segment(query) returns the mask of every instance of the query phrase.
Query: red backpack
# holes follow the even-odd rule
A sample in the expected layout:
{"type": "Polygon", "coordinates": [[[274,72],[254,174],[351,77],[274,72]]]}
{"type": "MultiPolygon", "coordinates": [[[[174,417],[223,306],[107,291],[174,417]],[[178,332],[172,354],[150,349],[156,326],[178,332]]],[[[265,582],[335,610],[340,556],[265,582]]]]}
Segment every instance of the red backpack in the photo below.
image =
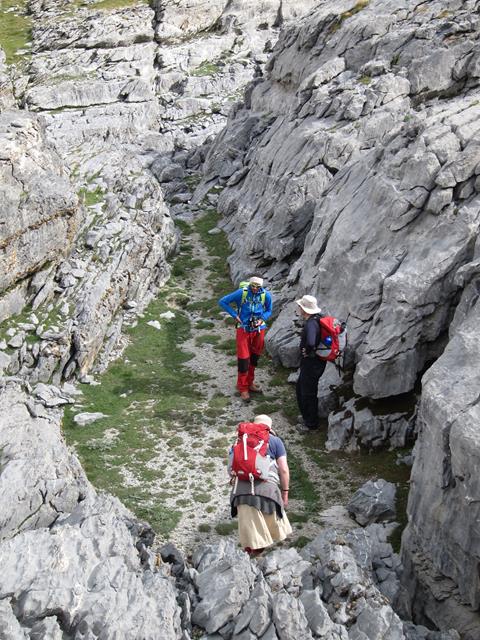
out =
{"type": "Polygon", "coordinates": [[[244,422],[239,424],[237,434],[237,440],[233,447],[233,455],[230,468],[231,474],[239,480],[251,481],[253,495],[254,491],[254,480],[267,480],[271,461],[266,457],[270,433],[270,429],[266,424],[261,424],[244,422]]]}
{"type": "Polygon", "coordinates": [[[345,348],[347,337],[346,323],[341,321],[331,316],[319,317],[320,331],[320,341],[316,349],[316,353],[320,359],[328,361],[334,361],[339,358],[345,348]]]}

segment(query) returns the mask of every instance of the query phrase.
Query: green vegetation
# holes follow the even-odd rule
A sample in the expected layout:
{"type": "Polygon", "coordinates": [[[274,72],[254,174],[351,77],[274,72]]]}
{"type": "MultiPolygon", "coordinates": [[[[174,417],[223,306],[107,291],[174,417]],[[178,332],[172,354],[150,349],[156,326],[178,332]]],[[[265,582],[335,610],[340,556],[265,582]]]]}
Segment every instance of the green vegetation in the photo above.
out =
{"type": "Polygon", "coordinates": [[[129,329],[130,343],[121,359],[111,364],[101,379],[102,384],[97,386],[83,385],[82,411],[100,411],[108,417],[84,428],[76,427],[72,417],[79,410],[70,408],[65,411],[64,429],[68,442],[74,444],[89,478],[97,488],[104,489],[116,495],[141,518],[146,518],[158,533],[166,535],[177,525],[181,512],[165,505],[165,497],[156,488],[164,474],[157,464],[158,451],[165,449],[165,443],[174,450],[182,448],[183,440],[176,430],[187,431],[192,427],[191,412],[201,398],[193,385],[201,379],[184,366],[190,356],[178,348],[190,334],[189,319],[181,312],[177,310],[175,321],[163,323],[160,331],[146,324],[168,309],[167,299],[176,292],[174,287],[165,287],[161,296],[150,305],[136,327],[129,329]],[[125,483],[125,474],[134,478],[135,482],[125,483]],[[115,438],[108,437],[114,430],[115,438]]]}
{"type": "Polygon", "coordinates": [[[98,186],[92,190],[86,187],[82,187],[78,192],[79,198],[84,205],[88,207],[99,203],[104,201],[105,196],[105,192],[98,186]]]}
{"type": "Polygon", "coordinates": [[[311,538],[309,538],[305,536],[299,536],[298,538],[294,540],[292,546],[293,546],[298,549],[302,548],[311,541],[311,538]]]}
{"type": "Polygon", "coordinates": [[[25,55],[25,51],[31,39],[31,18],[26,15],[27,0],[0,0],[0,45],[5,52],[7,64],[17,63],[25,55]]]}
{"type": "Polygon", "coordinates": [[[222,536],[226,536],[231,534],[236,531],[237,527],[237,523],[235,519],[231,521],[218,523],[215,527],[215,531],[222,536]]]}
{"type": "Polygon", "coordinates": [[[198,336],[195,340],[196,346],[200,346],[206,344],[217,344],[221,337],[215,334],[204,334],[206,335],[198,336]]]}
{"type": "Polygon", "coordinates": [[[354,15],[358,13],[368,6],[370,0],[359,0],[351,10],[344,12],[337,17],[332,24],[329,29],[329,33],[334,33],[339,29],[343,22],[354,15]]]}
{"type": "Polygon", "coordinates": [[[366,75],[362,75],[359,79],[359,81],[361,84],[368,85],[371,83],[372,79],[370,76],[366,75]]]}
{"type": "Polygon", "coordinates": [[[206,60],[200,64],[200,65],[190,72],[190,75],[199,77],[204,76],[210,76],[214,75],[219,72],[219,67],[216,63],[206,60]]]}
{"type": "Polygon", "coordinates": [[[211,321],[205,320],[198,320],[195,325],[195,329],[200,330],[213,328],[215,325],[215,323],[211,321]]]}
{"type": "Polygon", "coordinates": [[[232,287],[229,274],[227,258],[230,253],[230,249],[225,234],[221,233],[214,235],[209,234],[209,231],[217,227],[220,217],[217,211],[213,209],[208,209],[202,217],[196,220],[193,226],[194,231],[198,233],[208,252],[212,259],[210,273],[208,277],[208,282],[214,291],[212,296],[198,302],[189,303],[187,306],[187,311],[197,311],[202,315],[204,319],[210,319],[213,317],[218,321],[220,310],[218,306],[218,300],[226,291],[230,291],[232,287]]]}

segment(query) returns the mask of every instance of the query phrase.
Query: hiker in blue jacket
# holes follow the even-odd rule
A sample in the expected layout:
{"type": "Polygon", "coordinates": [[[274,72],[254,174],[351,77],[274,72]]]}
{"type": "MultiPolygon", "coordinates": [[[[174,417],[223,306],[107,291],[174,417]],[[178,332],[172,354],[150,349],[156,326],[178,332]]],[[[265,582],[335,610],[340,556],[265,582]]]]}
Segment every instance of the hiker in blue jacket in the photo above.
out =
{"type": "Polygon", "coordinates": [[[247,287],[240,288],[220,299],[219,304],[223,310],[236,320],[236,339],[238,370],[237,385],[241,398],[247,402],[250,398],[250,392],[258,392],[262,390],[254,383],[255,371],[258,360],[264,349],[264,337],[266,326],[266,321],[270,318],[272,311],[272,296],[263,286],[263,279],[253,275],[249,280],[247,287]]]}

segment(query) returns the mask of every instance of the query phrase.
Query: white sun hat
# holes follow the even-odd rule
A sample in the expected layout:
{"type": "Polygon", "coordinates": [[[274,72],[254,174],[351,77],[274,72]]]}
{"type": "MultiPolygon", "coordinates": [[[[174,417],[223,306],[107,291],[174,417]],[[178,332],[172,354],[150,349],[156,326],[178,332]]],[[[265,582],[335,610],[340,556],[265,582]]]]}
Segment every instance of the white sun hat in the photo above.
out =
{"type": "Polygon", "coordinates": [[[321,313],[321,308],[318,307],[317,300],[314,296],[308,295],[304,295],[301,299],[296,300],[296,304],[300,306],[305,312],[311,315],[321,313]]]}
{"type": "Polygon", "coordinates": [[[263,424],[269,427],[270,429],[272,426],[272,418],[269,416],[265,414],[261,414],[254,417],[254,423],[259,424],[263,424]]]}
{"type": "Polygon", "coordinates": [[[249,284],[252,284],[257,285],[260,287],[264,286],[263,285],[263,279],[259,277],[253,276],[249,278],[249,284]]]}

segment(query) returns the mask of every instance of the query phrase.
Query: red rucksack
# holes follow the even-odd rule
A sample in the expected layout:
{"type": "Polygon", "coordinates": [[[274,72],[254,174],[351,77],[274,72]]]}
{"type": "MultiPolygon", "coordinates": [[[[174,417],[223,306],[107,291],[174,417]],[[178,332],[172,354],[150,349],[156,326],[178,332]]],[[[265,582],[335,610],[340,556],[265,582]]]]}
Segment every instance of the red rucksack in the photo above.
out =
{"type": "Polygon", "coordinates": [[[254,480],[267,480],[270,466],[270,460],[266,457],[270,433],[270,429],[266,424],[261,424],[244,422],[239,424],[237,434],[237,440],[233,447],[233,455],[230,468],[231,474],[239,480],[243,480],[250,481],[252,486],[252,493],[254,493],[254,480]]]}
{"type": "Polygon", "coordinates": [[[334,361],[340,357],[346,345],[347,335],[346,323],[341,321],[331,316],[319,317],[320,331],[320,341],[316,349],[316,353],[320,359],[328,361],[334,361]]]}

